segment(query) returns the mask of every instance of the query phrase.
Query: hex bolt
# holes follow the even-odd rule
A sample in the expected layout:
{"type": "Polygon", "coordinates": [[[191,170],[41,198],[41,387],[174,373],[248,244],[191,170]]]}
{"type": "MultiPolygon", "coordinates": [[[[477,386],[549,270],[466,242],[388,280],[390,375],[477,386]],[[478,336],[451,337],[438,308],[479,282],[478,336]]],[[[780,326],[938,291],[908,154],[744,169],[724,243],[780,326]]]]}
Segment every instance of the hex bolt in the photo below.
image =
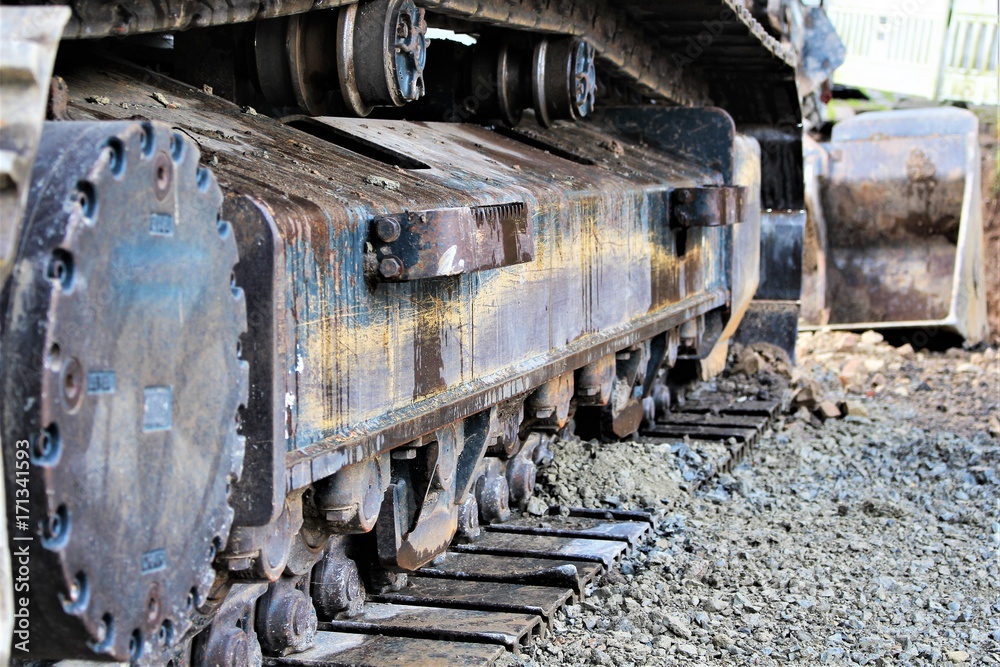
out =
{"type": "Polygon", "coordinates": [[[277,581],[259,603],[256,629],[262,646],[266,651],[280,655],[302,651],[313,644],[318,622],[311,598],[284,580],[277,581]]]}
{"type": "Polygon", "coordinates": [[[693,196],[690,190],[686,189],[680,189],[677,195],[678,201],[683,204],[688,204],[693,200],[693,196]]]}
{"type": "Polygon", "coordinates": [[[526,505],[528,500],[534,493],[537,468],[533,462],[521,456],[517,456],[509,461],[507,465],[507,479],[511,501],[518,507],[526,505]]]}
{"type": "Polygon", "coordinates": [[[234,665],[262,665],[262,657],[260,645],[256,640],[256,634],[251,630],[245,632],[234,626],[232,629],[213,637],[208,646],[205,655],[207,664],[234,665]]]}
{"type": "Polygon", "coordinates": [[[362,609],[365,598],[365,593],[356,564],[345,556],[328,554],[313,569],[310,593],[317,610],[324,618],[333,618],[337,615],[343,613],[348,616],[357,615],[362,609]]]}
{"type": "Polygon", "coordinates": [[[479,506],[481,521],[486,524],[501,523],[510,518],[509,497],[510,492],[508,483],[505,477],[498,475],[484,475],[476,482],[476,499],[479,506]]]}
{"type": "Polygon", "coordinates": [[[474,494],[469,494],[465,501],[459,506],[457,518],[458,525],[456,535],[456,539],[463,543],[470,543],[476,540],[480,536],[481,532],[479,521],[479,507],[474,494]]]}
{"type": "Polygon", "coordinates": [[[403,274],[404,268],[403,263],[397,257],[389,256],[381,260],[379,267],[380,274],[385,278],[390,279],[398,278],[403,274]]]}
{"type": "Polygon", "coordinates": [[[596,54],[594,47],[585,41],[578,41],[574,47],[571,63],[571,85],[573,92],[572,106],[574,107],[570,113],[583,117],[589,115],[593,110],[597,91],[596,54]]]}
{"type": "Polygon", "coordinates": [[[375,224],[377,234],[381,241],[388,243],[394,242],[400,237],[401,231],[401,227],[398,221],[389,217],[378,218],[375,224]]]}

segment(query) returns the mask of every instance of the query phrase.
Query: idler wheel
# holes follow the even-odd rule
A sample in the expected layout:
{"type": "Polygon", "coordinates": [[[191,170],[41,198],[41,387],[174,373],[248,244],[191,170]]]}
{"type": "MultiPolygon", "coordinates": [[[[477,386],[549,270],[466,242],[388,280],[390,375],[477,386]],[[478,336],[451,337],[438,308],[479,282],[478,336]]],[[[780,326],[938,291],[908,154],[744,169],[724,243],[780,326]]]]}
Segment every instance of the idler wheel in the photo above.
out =
{"type": "Polygon", "coordinates": [[[230,225],[218,218],[223,196],[211,172],[200,166],[197,144],[163,124],[144,122],[58,122],[46,124],[35,166],[19,252],[6,299],[0,382],[0,434],[3,440],[12,543],[30,549],[30,648],[33,657],[78,657],[154,662],[195,630],[216,576],[212,561],[227,542],[233,515],[227,496],[242,467],[243,443],[237,418],[247,396],[247,365],[240,357],[240,337],[246,330],[245,298],[231,277],[238,253],[230,225]]]}

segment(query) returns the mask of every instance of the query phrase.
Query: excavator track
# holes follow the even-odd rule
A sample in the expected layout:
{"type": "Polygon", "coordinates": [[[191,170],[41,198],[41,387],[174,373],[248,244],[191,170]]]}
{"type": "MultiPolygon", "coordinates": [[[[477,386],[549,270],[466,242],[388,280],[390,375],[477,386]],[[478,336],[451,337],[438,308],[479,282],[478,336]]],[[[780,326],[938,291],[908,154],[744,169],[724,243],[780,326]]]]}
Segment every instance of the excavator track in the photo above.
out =
{"type": "MultiPolygon", "coordinates": [[[[671,393],[723,359],[753,301],[772,219],[800,207],[800,118],[793,55],[759,4],[722,0],[584,2],[580,0],[225,0],[64,1],[73,11],[56,61],[29,206],[3,291],[0,429],[30,450],[32,518],[13,539],[34,539],[31,611],[40,621],[23,651],[37,660],[84,659],[170,667],[282,665],[488,665],[545,637],[559,609],[578,601],[648,539],[660,518],[647,512],[553,508],[543,517],[522,514],[559,435],[612,442],[636,436],[700,447],[702,466],[683,472],[692,492],[745,458],[774,419],[780,403],[744,400],[671,405],[671,393]],[[429,27],[454,33],[438,46],[430,48],[429,27]]],[[[18,456],[4,449],[9,515],[18,456]]]]}
{"type": "Polygon", "coordinates": [[[644,544],[658,518],[647,512],[603,512],[599,510],[569,509],[565,515],[525,516],[486,529],[484,536],[472,545],[456,545],[438,561],[410,575],[407,584],[399,589],[373,596],[358,617],[320,623],[313,648],[292,656],[265,658],[264,664],[273,666],[380,667],[391,665],[455,665],[463,667],[489,667],[506,651],[517,653],[530,643],[545,642],[554,616],[564,605],[577,603],[619,560],[644,544]]]}
{"type": "MultiPolygon", "coordinates": [[[[386,667],[397,664],[490,667],[505,651],[518,653],[530,644],[545,644],[554,616],[567,604],[578,604],[620,561],[648,543],[660,517],[655,512],[552,507],[547,516],[524,515],[487,527],[483,536],[472,544],[455,543],[440,559],[410,575],[402,587],[370,597],[362,613],[356,617],[320,623],[313,648],[289,657],[266,657],[263,664],[276,667],[386,667]]],[[[697,493],[721,473],[728,473],[749,457],[781,411],[782,399],[760,400],[743,397],[737,399],[692,401],[660,417],[654,425],[640,431],[643,438],[655,442],[700,444],[707,460],[691,477],[685,476],[687,490],[697,493]]]]}

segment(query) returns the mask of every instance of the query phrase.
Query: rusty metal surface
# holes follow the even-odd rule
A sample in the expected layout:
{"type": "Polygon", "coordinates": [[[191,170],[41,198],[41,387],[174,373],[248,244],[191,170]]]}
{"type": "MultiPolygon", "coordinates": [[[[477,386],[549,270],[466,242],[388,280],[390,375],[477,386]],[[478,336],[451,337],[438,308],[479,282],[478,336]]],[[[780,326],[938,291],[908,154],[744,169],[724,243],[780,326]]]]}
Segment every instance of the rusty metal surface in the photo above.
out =
{"type": "Polygon", "coordinates": [[[536,635],[542,634],[544,630],[541,617],[531,614],[403,605],[384,603],[369,603],[362,613],[348,620],[336,620],[320,623],[320,630],[382,635],[387,634],[416,638],[429,638],[501,645],[508,650],[516,653],[536,635]]]}
{"type": "Polygon", "coordinates": [[[530,262],[534,257],[533,229],[523,202],[513,202],[504,204],[407,212],[377,217],[372,223],[372,243],[375,247],[380,276],[385,280],[402,281],[458,275],[530,262]]]}
{"type": "Polygon", "coordinates": [[[532,585],[551,585],[568,587],[580,596],[588,585],[604,572],[603,564],[555,558],[517,557],[508,557],[477,553],[449,552],[443,562],[430,564],[419,571],[422,576],[516,583],[532,585]]]}
{"type": "MultiPolygon", "coordinates": [[[[762,226],[767,214],[762,192],[763,166],[769,159],[756,139],[737,134],[731,116],[719,109],[697,109],[671,108],[647,112],[646,120],[629,108],[604,111],[606,118],[618,131],[720,171],[723,177],[722,184],[742,189],[744,215],[740,215],[741,223],[730,228],[729,274],[733,288],[730,296],[728,317],[711,352],[705,349],[706,357],[725,358],[729,342],[757,292],[761,266],[762,226]],[[719,150],[723,146],[732,146],[732,151],[719,150]]],[[[687,239],[687,230],[675,230],[675,244],[687,239]]]]}
{"type": "Polygon", "coordinates": [[[661,438],[672,438],[681,439],[687,437],[693,440],[715,440],[726,441],[732,439],[737,442],[744,442],[755,443],[759,437],[758,428],[750,428],[723,426],[711,426],[696,424],[665,424],[659,423],[642,431],[644,435],[661,438]]]}
{"type": "Polygon", "coordinates": [[[742,222],[744,214],[744,202],[747,196],[747,189],[742,187],[716,186],[717,187],[677,188],[671,194],[671,226],[681,228],[704,226],[726,226],[742,222]]]}
{"type": "Polygon", "coordinates": [[[8,507],[11,521],[29,509],[32,564],[30,612],[48,641],[31,643],[32,652],[41,657],[75,655],[122,660],[157,655],[189,632],[214,583],[213,559],[226,543],[233,515],[228,503],[230,484],[242,472],[243,442],[237,431],[238,407],[246,403],[247,367],[240,357],[240,337],[246,326],[243,292],[230,281],[238,255],[230,224],[218,218],[223,197],[211,173],[200,166],[198,146],[163,123],[51,123],[44,128],[23,239],[4,308],[3,369],[0,403],[8,491],[13,499],[15,474],[30,462],[30,499],[8,507]]]}
{"type": "Polygon", "coordinates": [[[682,413],[728,415],[739,416],[765,416],[773,419],[779,412],[781,405],[781,400],[762,401],[758,400],[748,400],[736,402],[714,403],[699,401],[689,401],[678,408],[682,413]]]}
{"type": "Polygon", "coordinates": [[[301,653],[285,657],[266,657],[262,663],[269,667],[397,667],[404,665],[411,667],[491,667],[503,653],[503,647],[463,642],[359,634],[346,632],[328,632],[322,631],[317,633],[314,647],[301,653]]]}
{"type": "MultiPolygon", "coordinates": [[[[742,3],[731,0],[714,0],[678,5],[636,0],[622,4],[603,0],[571,0],[554,6],[532,0],[426,0],[419,4],[433,12],[502,28],[585,37],[598,53],[598,64],[645,95],[688,105],[727,100],[756,116],[771,114],[779,106],[774,98],[767,105],[759,95],[747,95],[741,86],[747,78],[762,79],[789,90],[797,110],[794,74],[795,57],[791,50],[766,32],[742,3]]],[[[82,38],[178,30],[250,21],[348,5],[348,0],[280,0],[263,4],[254,0],[170,0],[166,3],[143,0],[127,3],[98,0],[58,0],[74,9],[67,36],[82,38]]]]}
{"type": "Polygon", "coordinates": [[[54,4],[66,5],[72,9],[73,15],[65,35],[71,38],[90,38],[180,30],[242,22],[246,22],[304,12],[315,9],[332,8],[350,4],[353,0],[280,0],[276,2],[261,3],[255,0],[169,0],[162,2],[143,0],[136,2],[106,2],[102,0],[58,0],[54,4]]]}
{"type": "Polygon", "coordinates": [[[648,522],[626,521],[610,521],[603,519],[584,517],[571,517],[553,516],[541,517],[523,516],[504,523],[492,525],[487,529],[493,532],[514,533],[528,535],[547,535],[551,536],[617,540],[626,542],[633,546],[639,543],[647,533],[650,527],[648,522]]]}
{"type": "Polygon", "coordinates": [[[624,541],[543,535],[528,535],[512,533],[487,532],[475,543],[453,545],[452,550],[458,552],[500,555],[537,557],[576,560],[599,563],[609,569],[629,548],[629,543],[624,541]]]}
{"type": "Polygon", "coordinates": [[[760,342],[766,342],[781,348],[789,355],[789,359],[794,363],[797,334],[800,318],[800,301],[782,300],[754,300],[746,311],[733,341],[745,345],[749,345],[760,342]]]}
{"type": "Polygon", "coordinates": [[[474,609],[538,615],[549,622],[557,610],[574,597],[571,589],[565,588],[496,582],[489,582],[410,576],[406,587],[398,591],[387,592],[373,597],[374,601],[411,605],[474,609]]]}
{"type": "Polygon", "coordinates": [[[283,422],[290,489],[301,486],[393,444],[402,443],[538,385],[548,379],[672,327],[726,301],[728,253],[725,228],[689,229],[684,255],[678,258],[671,234],[655,221],[665,214],[664,188],[720,183],[720,174],[591,126],[557,127],[543,133],[555,143],[567,144],[594,164],[580,165],[482,128],[448,124],[332,119],[321,122],[366,144],[365,155],[242,112],[225,102],[153,75],[107,65],[108,74],[98,78],[90,70],[66,71],[75,114],[167,117],[195,138],[212,157],[221,182],[234,192],[252,194],[273,217],[284,245],[283,294],[274,292],[275,321],[292,321],[286,340],[277,340],[273,397],[283,397],[284,411],[273,423],[283,422]],[[524,202],[535,229],[536,259],[525,264],[452,278],[373,286],[366,277],[366,241],[372,219],[394,211],[509,203],[512,196],[524,202]],[[385,154],[416,157],[430,169],[400,169],[380,161],[385,154]],[[101,107],[84,101],[97,92],[110,95],[116,103],[101,107]],[[167,109],[150,98],[158,90],[179,108],[167,109]],[[354,372],[362,358],[368,367],[386,369],[385,374],[354,372]],[[257,176],[259,158],[268,155],[267,179],[257,176]],[[528,306],[542,316],[525,320],[521,315],[528,306]],[[622,152],[610,151],[601,144],[621,146],[622,152]]]}
{"type": "Polygon", "coordinates": [[[971,112],[953,108],[868,113],[835,126],[831,143],[823,145],[826,158],[818,159],[818,180],[809,182],[819,189],[815,197],[821,205],[825,236],[819,257],[825,256],[825,280],[811,281],[825,292],[809,312],[822,320],[811,324],[846,329],[941,329],[961,335],[972,344],[986,336],[981,199],[977,117],[971,112]]]}
{"type": "Polygon", "coordinates": [[[752,416],[730,415],[694,414],[672,412],[663,416],[658,422],[673,425],[698,425],[718,427],[728,427],[747,428],[760,431],[765,424],[759,418],[752,416]]]}

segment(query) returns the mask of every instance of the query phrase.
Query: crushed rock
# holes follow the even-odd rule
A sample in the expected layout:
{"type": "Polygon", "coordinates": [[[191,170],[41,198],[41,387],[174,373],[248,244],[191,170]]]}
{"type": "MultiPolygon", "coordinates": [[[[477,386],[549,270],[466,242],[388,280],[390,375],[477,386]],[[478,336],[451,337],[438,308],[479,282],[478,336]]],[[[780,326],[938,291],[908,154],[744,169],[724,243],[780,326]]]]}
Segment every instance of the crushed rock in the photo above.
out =
{"type": "Polygon", "coordinates": [[[803,406],[780,419],[749,461],[693,494],[681,489],[684,447],[693,450],[701,443],[597,443],[566,440],[555,443],[556,460],[539,474],[539,499],[553,504],[657,509],[661,516],[653,537],[578,604],[558,613],[548,640],[502,659],[500,664],[545,667],[560,665],[771,665],[804,664],[903,666],[941,663],[1000,666],[1000,440],[989,432],[1000,403],[1000,360],[994,350],[935,353],[892,347],[872,335],[823,333],[800,338],[799,367],[784,375],[757,351],[770,384],[730,371],[702,387],[701,392],[796,390],[810,380],[818,384],[818,400],[836,403],[847,416],[822,422],[803,406]],[[843,365],[860,357],[860,392],[840,381],[843,365]],[[885,362],[874,374],[863,365],[868,357],[885,362]],[[959,375],[955,368],[967,362],[980,370],[959,375]],[[909,395],[894,393],[891,387],[907,387],[909,395]]]}

